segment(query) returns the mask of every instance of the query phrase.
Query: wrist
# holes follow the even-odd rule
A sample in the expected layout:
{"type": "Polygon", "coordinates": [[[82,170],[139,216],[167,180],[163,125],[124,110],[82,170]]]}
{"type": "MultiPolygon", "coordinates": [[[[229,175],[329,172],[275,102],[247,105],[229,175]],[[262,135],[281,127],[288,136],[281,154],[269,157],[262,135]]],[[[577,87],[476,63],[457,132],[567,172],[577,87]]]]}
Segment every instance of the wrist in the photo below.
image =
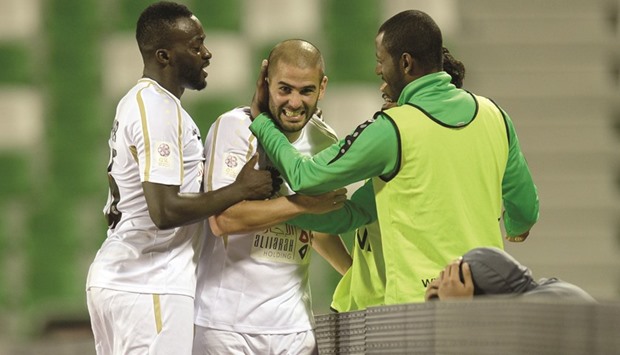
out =
{"type": "Polygon", "coordinates": [[[258,108],[259,107],[251,106],[250,109],[250,118],[252,122],[256,117],[260,115],[261,112],[260,111],[258,108]]]}
{"type": "Polygon", "coordinates": [[[301,197],[297,194],[293,194],[293,195],[283,197],[288,201],[286,202],[290,205],[290,209],[292,213],[292,217],[295,217],[299,215],[304,214],[309,212],[309,209],[308,209],[299,201],[301,197]]]}

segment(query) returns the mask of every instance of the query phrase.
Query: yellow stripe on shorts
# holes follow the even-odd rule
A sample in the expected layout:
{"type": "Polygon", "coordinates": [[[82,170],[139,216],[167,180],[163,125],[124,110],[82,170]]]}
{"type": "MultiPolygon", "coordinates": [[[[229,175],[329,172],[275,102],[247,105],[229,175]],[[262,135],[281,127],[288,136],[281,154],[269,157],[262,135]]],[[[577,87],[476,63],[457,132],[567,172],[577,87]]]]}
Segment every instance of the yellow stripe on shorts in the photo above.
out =
{"type": "Polygon", "coordinates": [[[154,314],[157,334],[161,333],[162,327],[161,306],[160,299],[160,295],[156,294],[153,294],[154,314]]]}

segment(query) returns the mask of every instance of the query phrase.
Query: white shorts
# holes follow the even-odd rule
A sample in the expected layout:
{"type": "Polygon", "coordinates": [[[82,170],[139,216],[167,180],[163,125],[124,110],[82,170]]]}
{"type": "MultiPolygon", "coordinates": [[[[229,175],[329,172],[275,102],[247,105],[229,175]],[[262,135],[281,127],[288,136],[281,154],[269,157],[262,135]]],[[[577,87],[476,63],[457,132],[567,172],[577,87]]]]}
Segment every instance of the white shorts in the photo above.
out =
{"type": "Polygon", "coordinates": [[[283,355],[287,354],[296,355],[314,355],[318,354],[318,350],[313,330],[296,333],[286,334],[250,334],[219,330],[195,326],[195,331],[193,349],[193,355],[219,355],[223,354],[236,355],[258,354],[263,355],[283,355]]]}
{"type": "Polygon", "coordinates": [[[91,287],[87,292],[87,302],[95,343],[97,355],[136,355],[140,354],[159,355],[187,355],[191,354],[193,331],[193,313],[194,303],[192,297],[180,295],[162,294],[146,294],[127,292],[91,287]]]}

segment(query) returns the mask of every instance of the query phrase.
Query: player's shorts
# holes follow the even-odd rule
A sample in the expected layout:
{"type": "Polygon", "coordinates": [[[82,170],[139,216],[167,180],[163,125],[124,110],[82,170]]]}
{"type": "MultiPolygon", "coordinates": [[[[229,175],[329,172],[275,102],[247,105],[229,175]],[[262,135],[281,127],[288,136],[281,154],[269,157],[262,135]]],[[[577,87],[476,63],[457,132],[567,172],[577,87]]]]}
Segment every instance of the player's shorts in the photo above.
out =
{"type": "Polygon", "coordinates": [[[193,332],[193,318],[194,302],[192,297],[182,295],[162,294],[163,295],[126,292],[92,287],[87,292],[87,302],[95,343],[97,355],[123,355],[128,354],[171,355],[191,355],[193,332]]]}
{"type": "Polygon", "coordinates": [[[196,326],[195,331],[193,350],[193,355],[214,355],[227,354],[234,355],[257,354],[273,355],[286,354],[313,355],[318,354],[318,349],[316,343],[314,332],[310,330],[302,332],[286,334],[250,334],[219,330],[196,326]]]}

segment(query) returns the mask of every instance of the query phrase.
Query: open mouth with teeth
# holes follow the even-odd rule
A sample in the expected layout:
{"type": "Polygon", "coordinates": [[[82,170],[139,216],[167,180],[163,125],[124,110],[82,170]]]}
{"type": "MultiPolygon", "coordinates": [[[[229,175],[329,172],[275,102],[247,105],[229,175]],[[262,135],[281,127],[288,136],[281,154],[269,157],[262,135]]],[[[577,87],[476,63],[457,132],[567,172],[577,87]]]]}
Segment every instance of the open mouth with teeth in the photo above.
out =
{"type": "Polygon", "coordinates": [[[296,111],[286,110],[288,109],[283,109],[282,112],[284,115],[285,116],[290,119],[300,119],[304,117],[305,111],[301,110],[296,111]]]}

